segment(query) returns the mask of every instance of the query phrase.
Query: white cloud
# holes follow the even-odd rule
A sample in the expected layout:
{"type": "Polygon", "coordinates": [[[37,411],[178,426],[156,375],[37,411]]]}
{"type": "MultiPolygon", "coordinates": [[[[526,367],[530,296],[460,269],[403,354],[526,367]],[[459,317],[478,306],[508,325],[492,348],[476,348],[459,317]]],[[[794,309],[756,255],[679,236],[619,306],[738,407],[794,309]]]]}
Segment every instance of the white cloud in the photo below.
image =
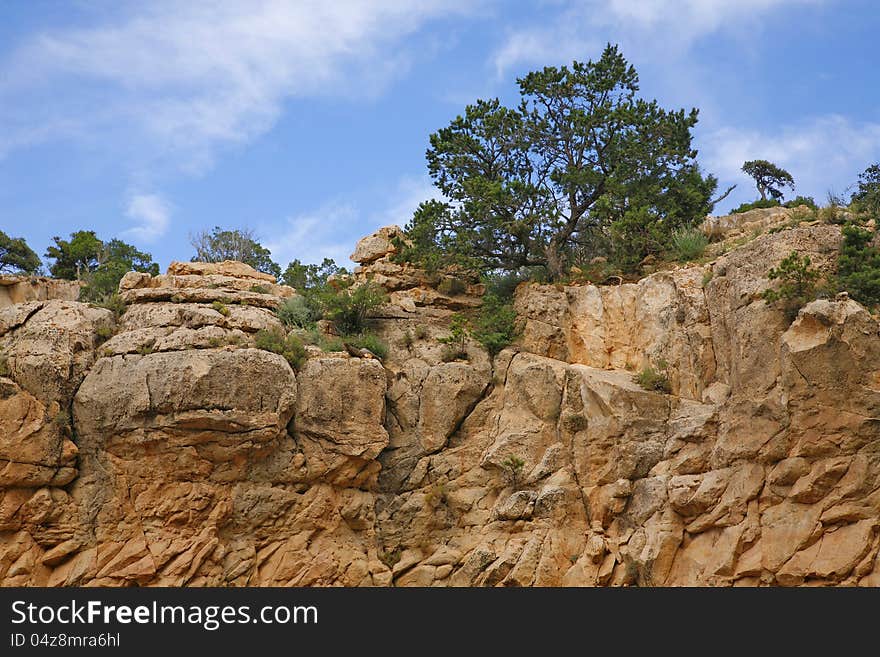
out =
{"type": "Polygon", "coordinates": [[[264,246],[270,250],[273,260],[284,266],[294,258],[307,263],[320,263],[323,258],[331,258],[341,265],[350,266],[349,256],[353,250],[354,240],[358,238],[359,212],[353,204],[331,201],[311,211],[296,214],[286,219],[280,227],[273,227],[263,230],[264,234],[278,236],[265,242],[264,246]]]}
{"type": "Polygon", "coordinates": [[[381,227],[393,224],[404,226],[412,217],[413,213],[421,202],[442,196],[427,176],[403,176],[394,188],[382,210],[365,213],[354,203],[331,200],[313,210],[297,213],[288,218],[280,225],[265,225],[261,227],[261,234],[277,236],[263,244],[271,251],[273,260],[284,266],[294,258],[307,263],[319,263],[325,257],[334,259],[338,264],[348,267],[356,266],[348,259],[357,241],[381,227]]]}
{"type": "Polygon", "coordinates": [[[29,38],[0,65],[0,134],[7,133],[0,144],[0,151],[61,137],[100,133],[103,140],[115,133],[125,136],[128,143],[153,152],[149,156],[173,156],[182,166],[195,169],[209,165],[217,145],[247,141],[269,129],[277,119],[287,98],[332,94],[372,97],[406,64],[406,53],[399,47],[401,40],[435,18],[470,9],[466,0],[334,0],[223,0],[219,2],[162,0],[131,5],[121,17],[103,18],[98,26],[51,31],[29,38]],[[53,131],[37,130],[39,125],[57,126],[53,131]]]}
{"type": "Polygon", "coordinates": [[[394,224],[404,227],[411,219],[414,212],[422,202],[433,199],[443,199],[442,193],[434,186],[429,177],[425,175],[420,177],[405,176],[398,182],[396,190],[386,208],[381,212],[376,214],[373,218],[377,227],[394,224]]]}
{"type": "Polygon", "coordinates": [[[751,26],[757,24],[770,11],[787,6],[818,4],[831,0],[571,0],[560,3],[562,8],[549,22],[511,31],[490,58],[499,79],[517,65],[563,63],[576,59],[584,60],[596,55],[606,41],[632,42],[640,48],[657,52],[667,57],[673,51],[685,51],[696,39],[745,24],[751,26]]]}
{"type": "Polygon", "coordinates": [[[168,228],[171,210],[168,204],[161,196],[154,194],[134,194],[130,199],[126,211],[126,216],[138,224],[133,227],[123,231],[122,235],[140,242],[152,243],[165,234],[168,228]]]}
{"type": "Polygon", "coordinates": [[[737,198],[751,201],[754,197],[750,181],[740,170],[744,161],[754,159],[767,159],[788,170],[797,182],[796,194],[813,195],[817,201],[824,201],[829,189],[841,194],[869,164],[880,160],[880,123],[858,122],[840,115],[828,115],[804,120],[768,134],[757,130],[727,127],[716,130],[701,138],[701,159],[707,170],[718,175],[722,183],[738,183],[737,198]]]}

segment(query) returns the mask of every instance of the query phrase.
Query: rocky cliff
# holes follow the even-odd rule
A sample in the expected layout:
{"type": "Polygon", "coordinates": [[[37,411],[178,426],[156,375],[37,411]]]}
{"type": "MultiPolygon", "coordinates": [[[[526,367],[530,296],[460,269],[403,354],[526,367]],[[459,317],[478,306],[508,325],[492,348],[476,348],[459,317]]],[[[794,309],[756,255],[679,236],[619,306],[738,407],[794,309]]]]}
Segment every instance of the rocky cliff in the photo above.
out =
{"type": "Polygon", "coordinates": [[[846,296],[810,302],[791,325],[761,298],[768,270],[793,250],[808,254],[819,268],[833,268],[841,233],[837,225],[786,226],[785,230],[720,243],[712,262],[655,273],[636,283],[603,286],[521,285],[516,296],[522,339],[491,360],[477,344],[468,344],[468,358],[443,363],[437,338],[445,336],[452,311],[480,305],[480,285],[443,295],[419,271],[388,258],[394,229],[385,229],[358,244],[359,278],[371,276],[392,294],[372,328],[392,346],[386,359],[362,358],[310,348],[309,359],[298,373],[279,355],[253,348],[256,331],[281,326],[272,309],[296,292],[237,262],[214,265],[175,263],[163,277],[129,273],[120,286],[129,308],[117,321],[110,311],[64,300],[36,300],[0,309],[0,580],[5,585],[437,585],[441,586],[652,585],[880,585],[880,327],[873,316],[846,296]],[[664,361],[668,364],[669,393],[645,390],[632,380],[636,369],[664,361]]]}

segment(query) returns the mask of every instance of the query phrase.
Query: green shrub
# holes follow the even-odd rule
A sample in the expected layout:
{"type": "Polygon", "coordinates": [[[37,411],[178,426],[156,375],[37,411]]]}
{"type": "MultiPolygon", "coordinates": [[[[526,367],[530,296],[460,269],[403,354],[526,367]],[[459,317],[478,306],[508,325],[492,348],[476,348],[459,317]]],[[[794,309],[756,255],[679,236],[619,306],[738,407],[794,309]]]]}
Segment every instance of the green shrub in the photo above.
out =
{"type": "Polygon", "coordinates": [[[301,339],[295,335],[291,334],[287,335],[280,329],[262,330],[257,333],[255,339],[255,347],[282,355],[295,370],[300,370],[307,359],[307,352],[301,339]]]}
{"type": "Polygon", "coordinates": [[[368,332],[364,332],[356,335],[343,336],[342,341],[358,349],[367,349],[379,358],[384,360],[388,354],[388,345],[380,339],[374,334],[368,332]]]}
{"type": "Polygon", "coordinates": [[[96,341],[96,345],[102,344],[108,340],[113,336],[114,332],[113,328],[106,326],[100,326],[95,330],[96,341]]]}
{"type": "Polygon", "coordinates": [[[9,377],[11,373],[10,366],[9,368],[8,358],[6,354],[0,352],[0,377],[9,377]]]}
{"type": "Polygon", "coordinates": [[[518,456],[509,454],[501,464],[504,470],[506,476],[510,484],[515,487],[519,485],[521,480],[523,470],[526,462],[518,456]]]}
{"type": "Polygon", "coordinates": [[[532,270],[524,268],[515,271],[500,274],[496,273],[487,274],[483,277],[483,281],[486,286],[486,295],[495,297],[505,302],[510,301],[514,298],[517,286],[523,282],[536,281],[542,280],[539,270],[532,270]]]}
{"type": "Polygon", "coordinates": [[[223,345],[223,340],[217,336],[213,336],[209,338],[208,343],[209,347],[213,348],[217,348],[223,345]]]}
{"type": "Polygon", "coordinates": [[[230,311],[226,305],[222,302],[216,299],[211,305],[212,309],[216,311],[225,317],[229,317],[230,311]]]}
{"type": "Polygon", "coordinates": [[[510,302],[505,302],[497,296],[487,294],[483,300],[483,304],[471,330],[472,337],[482,345],[493,357],[514,341],[517,335],[516,320],[516,313],[510,302]]]}
{"type": "Polygon", "coordinates": [[[438,285],[437,290],[441,293],[448,296],[453,296],[463,294],[467,289],[467,284],[459,278],[452,276],[446,276],[438,285]]]}
{"type": "Polygon", "coordinates": [[[345,351],[345,346],[341,338],[328,338],[326,339],[322,339],[318,342],[318,346],[325,352],[331,353],[332,352],[341,352],[345,351]]]}
{"type": "Polygon", "coordinates": [[[307,298],[303,296],[295,296],[285,300],[278,308],[276,312],[277,316],[286,326],[304,329],[308,329],[314,326],[316,322],[320,317],[320,311],[311,304],[307,298]]]}
{"type": "Polygon", "coordinates": [[[801,307],[816,298],[816,284],[820,274],[812,268],[809,256],[800,256],[796,251],[792,251],[787,257],[782,260],[778,268],[772,268],[768,273],[769,280],[779,280],[780,284],[777,289],[767,289],[763,294],[764,299],[771,304],[780,305],[788,320],[793,321],[801,307]]]}
{"type": "Polygon", "coordinates": [[[263,294],[270,294],[270,289],[263,285],[254,285],[250,287],[250,291],[254,293],[263,294]]]}
{"type": "Polygon", "coordinates": [[[668,376],[668,365],[666,361],[662,359],[658,361],[656,368],[650,364],[644,367],[639,373],[634,376],[634,381],[643,388],[647,390],[660,392],[668,394],[671,393],[671,387],[668,376]]]}
{"type": "Polygon", "coordinates": [[[713,269],[707,269],[704,273],[701,282],[701,287],[705,288],[712,279],[714,275],[713,269]]]}
{"type": "Polygon", "coordinates": [[[117,319],[123,315],[127,308],[126,303],[119,294],[115,293],[100,296],[93,302],[90,304],[96,307],[104,308],[112,311],[117,319]]]}
{"type": "Polygon", "coordinates": [[[704,233],[695,228],[681,228],[672,233],[670,242],[672,252],[676,259],[681,262],[691,261],[700,258],[708,245],[708,239],[704,233]]]}
{"type": "Polygon", "coordinates": [[[414,329],[413,334],[415,338],[419,340],[423,340],[427,338],[429,334],[427,327],[423,325],[417,325],[414,329]]]}
{"type": "Polygon", "coordinates": [[[873,244],[875,232],[853,225],[848,225],[843,228],[843,239],[838,257],[838,283],[841,289],[846,290],[852,298],[866,306],[872,308],[880,304],[880,251],[873,244]]]}
{"type": "Polygon", "coordinates": [[[449,362],[458,359],[467,359],[467,338],[468,334],[467,321],[463,315],[457,313],[451,317],[450,328],[450,334],[445,337],[438,338],[438,342],[444,345],[441,355],[441,359],[445,362],[449,362]]]}
{"type": "Polygon", "coordinates": [[[137,353],[142,356],[148,355],[154,353],[153,345],[149,344],[146,344],[138,346],[137,353]]]}
{"type": "Polygon", "coordinates": [[[818,207],[813,197],[799,196],[784,203],[784,207],[792,209],[796,208],[802,205],[806,206],[813,210],[817,210],[818,207]]]}
{"type": "Polygon", "coordinates": [[[729,214],[743,213],[750,210],[777,207],[781,205],[779,201],[774,199],[759,200],[761,199],[748,203],[744,203],[737,207],[731,210],[729,214]]]}
{"type": "Polygon", "coordinates": [[[333,322],[339,332],[343,334],[359,334],[364,330],[366,321],[374,311],[387,302],[387,296],[384,290],[378,285],[372,282],[367,282],[358,286],[348,285],[337,290],[328,285],[320,294],[320,303],[325,318],[333,322]]]}

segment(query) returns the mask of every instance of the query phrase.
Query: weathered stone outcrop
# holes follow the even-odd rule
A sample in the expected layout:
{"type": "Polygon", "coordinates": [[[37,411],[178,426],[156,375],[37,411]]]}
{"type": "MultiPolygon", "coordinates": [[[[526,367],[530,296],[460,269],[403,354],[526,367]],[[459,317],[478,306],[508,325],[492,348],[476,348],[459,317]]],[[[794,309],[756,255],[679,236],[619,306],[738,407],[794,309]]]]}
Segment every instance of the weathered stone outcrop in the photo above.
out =
{"type": "Polygon", "coordinates": [[[807,303],[792,324],[762,298],[768,271],[793,250],[809,255],[815,267],[832,272],[840,238],[839,227],[819,223],[763,234],[702,265],[674,268],[625,285],[521,285],[516,296],[522,339],[491,360],[476,343],[466,343],[467,357],[445,362],[442,343],[452,311],[479,306],[479,285],[447,285],[393,259],[397,231],[385,228],[358,246],[356,282],[370,279],[385,286],[393,299],[370,326],[391,348],[383,360],[311,350],[298,373],[279,355],[253,348],[258,330],[283,328],[271,308],[296,292],[238,263],[177,263],[159,278],[130,273],[120,287],[130,305],[117,323],[110,312],[62,300],[25,303],[0,310],[0,345],[6,358],[0,376],[0,582],[9,585],[398,585],[403,586],[880,585],[880,326],[873,315],[845,295],[807,303]],[[644,389],[633,380],[638,369],[665,363],[672,394],[644,389]]]}
{"type": "Polygon", "coordinates": [[[82,284],[77,281],[69,281],[36,276],[31,276],[0,274],[0,309],[13,305],[36,301],[59,300],[76,301],[79,297],[82,284]]]}

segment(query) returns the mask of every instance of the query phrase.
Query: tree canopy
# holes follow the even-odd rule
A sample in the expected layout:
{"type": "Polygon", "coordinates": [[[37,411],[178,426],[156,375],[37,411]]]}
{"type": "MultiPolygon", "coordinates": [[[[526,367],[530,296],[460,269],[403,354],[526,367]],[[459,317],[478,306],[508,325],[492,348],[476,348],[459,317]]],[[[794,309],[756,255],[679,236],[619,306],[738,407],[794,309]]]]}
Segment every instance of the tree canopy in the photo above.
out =
{"type": "Polygon", "coordinates": [[[608,45],[598,61],[574,62],[571,67],[548,67],[519,79],[521,102],[515,110],[502,105],[498,99],[477,101],[449,124],[431,136],[427,157],[429,173],[446,200],[422,203],[407,228],[413,246],[404,250],[403,257],[431,264],[455,262],[480,271],[538,268],[554,279],[562,275],[573,261],[608,254],[630,268],[647,255],[664,249],[673,230],[705,216],[718,181],[712,176],[703,176],[696,163],[691,131],[697,120],[697,110],[665,110],[655,102],[638,98],[638,75],[614,45],[608,45]]]}
{"type": "Polygon", "coordinates": [[[34,274],[38,272],[41,266],[40,258],[27,244],[23,238],[14,238],[9,236],[4,232],[0,230],[0,272],[8,272],[34,274]]]}
{"type": "Polygon", "coordinates": [[[751,160],[744,163],[741,170],[754,179],[762,201],[766,201],[768,193],[772,199],[778,200],[784,197],[780,187],[787,187],[794,190],[796,184],[791,174],[787,171],[766,160],[751,160]]]}
{"type": "Polygon", "coordinates": [[[271,252],[260,244],[256,239],[254,231],[250,229],[223,229],[215,226],[212,231],[202,231],[191,237],[190,242],[197,253],[190,259],[194,262],[221,262],[225,260],[236,260],[252,266],[259,271],[273,275],[278,279],[281,275],[281,267],[271,259],[271,252]]]}
{"type": "Polygon", "coordinates": [[[856,191],[852,194],[851,201],[860,211],[872,214],[877,218],[880,218],[880,163],[871,164],[863,173],[859,174],[856,191]]]}
{"type": "Polygon", "coordinates": [[[291,261],[280,277],[282,283],[300,290],[305,290],[319,287],[325,285],[329,276],[347,273],[345,269],[337,266],[334,260],[329,258],[324,258],[321,264],[304,264],[298,259],[291,261]]]}
{"type": "Polygon", "coordinates": [[[94,300],[115,293],[122,277],[129,271],[138,271],[157,275],[159,271],[158,263],[153,262],[151,254],[139,251],[136,247],[116,238],[104,243],[93,231],[78,231],[70,234],[70,240],[53,237],[54,245],[49,247],[46,252],[46,257],[55,261],[49,268],[53,277],[87,282],[82,294],[83,299],[94,300]]]}

